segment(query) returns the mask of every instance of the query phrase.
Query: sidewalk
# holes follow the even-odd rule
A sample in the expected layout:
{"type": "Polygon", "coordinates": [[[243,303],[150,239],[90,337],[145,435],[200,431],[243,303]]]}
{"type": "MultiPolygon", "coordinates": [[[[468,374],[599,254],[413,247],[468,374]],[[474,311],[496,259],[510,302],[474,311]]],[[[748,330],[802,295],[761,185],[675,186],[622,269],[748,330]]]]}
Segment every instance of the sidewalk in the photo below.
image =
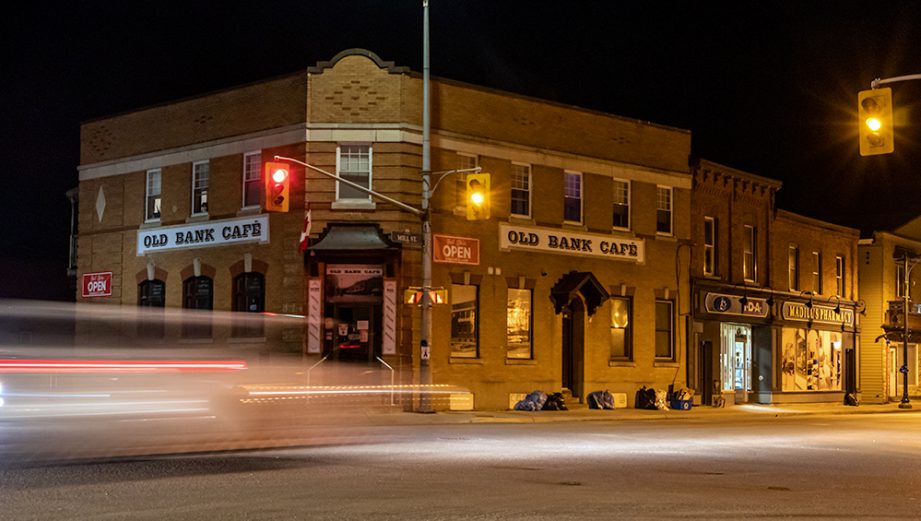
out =
{"type": "Polygon", "coordinates": [[[900,409],[897,403],[851,406],[835,403],[820,404],[809,403],[805,404],[776,404],[772,405],[744,404],[722,408],[710,407],[695,407],[688,411],[672,410],[665,411],[628,408],[611,410],[599,410],[580,408],[567,411],[447,411],[428,414],[389,410],[368,412],[368,416],[389,424],[401,425],[491,423],[541,423],[599,421],[639,421],[650,420],[695,419],[703,420],[724,418],[814,415],[868,414],[921,412],[921,403],[915,404],[912,409],[900,409]]]}

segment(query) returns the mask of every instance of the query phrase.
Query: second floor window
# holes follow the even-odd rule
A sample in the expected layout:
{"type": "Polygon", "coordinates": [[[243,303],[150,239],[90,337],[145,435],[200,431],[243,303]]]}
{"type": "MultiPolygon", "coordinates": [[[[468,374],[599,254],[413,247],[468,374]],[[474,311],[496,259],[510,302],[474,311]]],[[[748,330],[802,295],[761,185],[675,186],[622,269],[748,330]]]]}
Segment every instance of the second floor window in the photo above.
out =
{"type": "Polygon", "coordinates": [[[577,172],[564,172],[564,221],[582,223],[582,174],[577,172]]]}
{"type": "Polygon", "coordinates": [[[512,164],[511,187],[511,202],[510,213],[517,216],[530,217],[531,179],[531,170],[529,165],[517,164],[512,164]]]}
{"type": "Polygon", "coordinates": [[[795,291],[799,290],[799,273],[798,269],[799,261],[799,251],[797,246],[790,244],[788,250],[788,272],[789,288],[791,291],[795,291]]]}
{"type": "Polygon", "coordinates": [[[255,152],[244,155],[243,186],[243,207],[249,207],[260,206],[263,192],[261,170],[261,153],[255,152]]]}
{"type": "Polygon", "coordinates": [[[835,272],[836,292],[836,296],[843,297],[845,294],[844,278],[845,266],[845,262],[843,256],[836,256],[835,261],[835,272]]]}
{"type": "Polygon", "coordinates": [[[160,169],[147,170],[146,189],[146,199],[145,222],[155,222],[160,220],[161,212],[161,189],[162,175],[160,169]]]}
{"type": "Polygon", "coordinates": [[[613,215],[612,224],[613,228],[629,229],[630,225],[630,185],[628,181],[623,181],[615,179],[613,182],[613,215]]]}
{"type": "Polygon", "coordinates": [[[703,274],[706,276],[712,276],[716,274],[717,251],[717,232],[716,219],[712,217],[704,217],[704,243],[703,274]]]}
{"type": "Polygon", "coordinates": [[[744,225],[744,232],[743,255],[743,280],[754,283],[757,279],[757,230],[754,226],[744,225]]]}
{"type": "MultiPolygon", "coordinates": [[[[372,150],[370,145],[340,145],[337,149],[337,172],[340,177],[353,182],[370,190],[372,186],[372,150]]],[[[337,182],[337,200],[369,200],[371,195],[346,184],[337,182]]]]}
{"type": "Polygon", "coordinates": [[[206,160],[205,162],[198,162],[193,164],[192,177],[192,214],[208,214],[209,169],[209,164],[206,160]]]}
{"type": "Polygon", "coordinates": [[[822,277],[821,256],[821,252],[812,252],[813,265],[812,268],[812,291],[816,294],[822,294],[822,277]]]}
{"type": "Polygon", "coordinates": [[[660,187],[657,187],[657,201],[656,230],[658,234],[672,234],[672,189],[668,187],[660,187]]]}

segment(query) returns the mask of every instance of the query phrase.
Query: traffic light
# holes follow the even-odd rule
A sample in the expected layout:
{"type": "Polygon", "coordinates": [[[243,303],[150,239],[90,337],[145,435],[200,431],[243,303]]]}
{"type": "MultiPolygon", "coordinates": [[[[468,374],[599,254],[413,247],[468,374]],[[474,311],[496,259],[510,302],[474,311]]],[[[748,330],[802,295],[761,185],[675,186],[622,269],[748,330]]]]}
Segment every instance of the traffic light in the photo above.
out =
{"type": "Polygon", "coordinates": [[[267,162],[265,165],[264,176],[265,183],[264,198],[264,207],[266,211],[273,212],[287,212],[289,207],[290,166],[286,163],[278,162],[267,162]]]}
{"type": "Polygon", "coordinates": [[[489,219],[490,215],[490,174],[486,173],[474,173],[466,175],[467,205],[467,220],[476,220],[489,219]]]}
{"type": "Polygon", "coordinates": [[[859,131],[860,139],[860,155],[864,156],[893,153],[894,149],[894,139],[891,94],[891,88],[880,88],[858,92],[859,131]]]}

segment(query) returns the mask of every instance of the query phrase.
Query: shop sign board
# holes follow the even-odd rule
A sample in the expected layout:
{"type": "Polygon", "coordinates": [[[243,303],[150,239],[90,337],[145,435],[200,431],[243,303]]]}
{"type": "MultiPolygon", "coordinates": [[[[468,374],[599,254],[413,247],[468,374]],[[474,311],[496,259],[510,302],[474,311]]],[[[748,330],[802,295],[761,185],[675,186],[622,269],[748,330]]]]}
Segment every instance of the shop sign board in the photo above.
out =
{"type": "Polygon", "coordinates": [[[137,255],[142,256],[148,253],[162,251],[225,245],[250,242],[269,243],[269,220],[268,215],[263,214],[250,217],[211,221],[197,223],[138,230],[137,255]]]}
{"type": "Polygon", "coordinates": [[[433,261],[441,263],[446,263],[472,265],[480,265],[480,253],[479,240],[474,238],[461,237],[435,234],[433,237],[433,261]]]}
{"type": "Polygon", "coordinates": [[[544,253],[565,254],[587,257],[642,263],[645,259],[645,241],[641,239],[624,239],[609,235],[576,232],[552,228],[547,228],[499,223],[499,248],[504,251],[515,250],[535,251],[544,253]]]}
{"type": "Polygon", "coordinates": [[[708,313],[736,315],[763,318],[767,318],[769,311],[769,306],[766,299],[745,296],[746,300],[744,305],[740,296],[714,293],[707,293],[705,300],[705,308],[708,313]]]}
{"type": "Polygon", "coordinates": [[[82,298],[88,298],[112,296],[112,272],[96,272],[94,273],[85,273],[82,277],[82,298]]]}
{"type": "Polygon", "coordinates": [[[814,304],[810,308],[806,303],[787,301],[782,305],[782,317],[784,320],[797,321],[810,321],[818,323],[823,323],[850,326],[854,324],[854,311],[850,309],[836,308],[829,306],[814,304]]]}
{"type": "Polygon", "coordinates": [[[422,234],[406,231],[393,231],[390,235],[392,241],[401,243],[405,246],[422,248],[422,234]]]}

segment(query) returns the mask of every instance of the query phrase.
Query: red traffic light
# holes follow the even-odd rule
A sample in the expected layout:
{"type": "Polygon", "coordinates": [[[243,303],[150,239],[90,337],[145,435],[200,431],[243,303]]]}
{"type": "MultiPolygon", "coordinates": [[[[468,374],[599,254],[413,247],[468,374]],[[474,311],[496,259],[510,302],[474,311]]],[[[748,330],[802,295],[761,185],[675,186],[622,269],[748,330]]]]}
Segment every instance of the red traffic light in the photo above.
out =
{"type": "Polygon", "coordinates": [[[264,204],[265,211],[276,212],[287,212],[289,204],[290,167],[287,163],[279,162],[268,162],[265,164],[264,177],[265,181],[264,204]]]}

